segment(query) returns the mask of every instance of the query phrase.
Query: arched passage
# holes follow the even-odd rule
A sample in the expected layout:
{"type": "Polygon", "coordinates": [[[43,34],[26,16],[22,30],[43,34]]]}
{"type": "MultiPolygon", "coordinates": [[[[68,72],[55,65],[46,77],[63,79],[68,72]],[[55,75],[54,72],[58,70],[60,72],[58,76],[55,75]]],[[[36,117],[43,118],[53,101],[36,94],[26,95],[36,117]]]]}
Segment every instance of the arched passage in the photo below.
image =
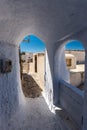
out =
{"type": "Polygon", "coordinates": [[[68,69],[70,78],[68,79],[71,81],[69,81],[71,85],[75,86],[80,89],[83,90],[84,90],[84,86],[85,74],[85,50],[82,43],[81,42],[76,40],[73,40],[69,42],[65,45],[65,57],[67,69],[68,69]]]}
{"type": "Polygon", "coordinates": [[[45,58],[46,47],[45,45],[40,39],[33,35],[29,35],[24,38],[20,44],[20,65],[22,85],[22,89],[25,96],[28,97],[39,97],[44,90],[44,86],[45,82],[44,80],[45,68],[45,61],[46,63],[45,58]]]}
{"type": "MultiPolygon", "coordinates": [[[[78,84],[78,87],[74,87],[77,85],[74,85],[76,83],[79,81],[81,83],[78,83],[81,85],[86,82],[84,73],[85,69],[83,69],[83,66],[85,66],[85,50],[84,48],[84,52],[79,50],[78,48],[77,52],[74,52],[74,53],[79,55],[80,56],[77,60],[77,62],[75,56],[71,55],[72,52],[70,50],[66,51],[68,50],[65,51],[65,45],[68,43],[73,42],[73,44],[81,44],[81,42],[80,42],[76,40],[76,41],[71,38],[71,41],[69,37],[69,41],[68,39],[65,39],[62,43],[61,41],[61,45],[56,48],[55,56],[54,59],[55,65],[54,69],[55,83],[56,84],[54,93],[56,98],[56,104],[60,106],[68,112],[73,119],[74,120],[75,120],[79,127],[81,129],[83,125],[83,115],[84,115],[83,111],[84,105],[83,103],[84,99],[84,95],[85,87],[81,89],[83,89],[83,91],[80,90],[78,84]],[[76,70],[69,71],[70,67],[72,68],[72,67],[76,67],[76,69],[76,70]],[[70,65],[74,62],[76,62],[73,66],[70,65]],[[77,78],[83,78],[83,74],[84,75],[84,79],[79,79],[77,78]],[[72,78],[75,78],[73,80],[73,85],[72,82],[72,78]],[[72,75],[72,71],[76,72],[74,73],[72,75]],[[74,74],[76,74],[73,77],[71,76],[74,74]],[[65,57],[65,52],[67,53],[65,57]],[[71,60],[70,58],[71,56],[71,60]],[[67,63],[67,67],[66,65],[67,63]],[[68,66],[68,70],[67,68],[68,66]],[[79,67],[79,71],[78,69],[79,67]],[[69,61],[66,61],[67,60],[69,61]],[[73,60],[75,61],[72,61],[73,60]],[[79,74],[79,77],[78,76],[79,74]]],[[[83,44],[84,46],[84,43],[83,44]]],[[[57,44],[56,45],[57,47],[57,44]]]]}
{"type": "MultiPolygon", "coordinates": [[[[54,98],[49,94],[48,93],[52,93],[53,83],[52,78],[53,80],[53,48],[54,50],[52,42],[53,43],[58,39],[65,37],[67,35],[78,31],[80,32],[80,36],[82,36],[85,42],[84,43],[86,47],[87,41],[87,31],[84,38],[83,34],[84,36],[84,30],[86,30],[86,13],[87,7],[86,9],[87,2],[86,0],[78,2],[79,1],[74,1],[70,2],[68,1],[63,4],[63,3],[64,2],[55,0],[50,2],[50,0],[44,0],[43,2],[39,0],[35,1],[31,0],[32,1],[17,0],[19,1],[9,0],[11,1],[3,0],[5,1],[1,1],[0,16],[1,16],[0,23],[0,30],[1,28],[0,36],[0,40],[1,58],[10,58],[10,60],[12,60],[13,67],[11,73],[7,74],[1,74],[0,80],[1,84],[1,87],[0,102],[7,105],[0,105],[0,113],[1,117],[5,112],[12,113],[9,111],[16,109],[16,107],[20,105],[19,104],[23,103],[21,100],[23,96],[19,96],[23,94],[21,94],[20,80],[18,70],[19,70],[18,47],[16,46],[18,42],[15,42],[21,33],[25,33],[27,28],[27,30],[28,34],[30,29],[30,33],[35,33],[40,36],[45,40],[47,41],[48,45],[47,52],[48,50],[49,59],[48,57],[49,62],[47,62],[49,67],[46,70],[46,81],[48,88],[49,92],[48,90],[47,96],[50,99],[54,98]],[[83,31],[79,31],[79,30],[83,29],[83,31]],[[69,5],[68,7],[67,9],[67,4],[69,5]],[[5,97],[4,93],[6,93],[5,97]],[[79,11],[79,16],[78,14],[79,11]],[[84,25],[83,23],[84,20],[84,25]]],[[[86,130],[87,129],[87,125],[85,125],[84,130],[86,130]]],[[[85,104],[87,104],[86,101],[85,99],[85,104]]],[[[87,106],[85,110],[86,111],[87,110],[87,106]]],[[[61,73],[63,73],[62,70],[61,73]]],[[[87,51],[87,46],[86,49],[87,51]]],[[[86,83],[87,85],[87,80],[86,83]]],[[[86,113],[84,114],[87,115],[86,113]]],[[[87,116],[86,119],[87,121],[87,116]]]]}
{"type": "MultiPolygon", "coordinates": [[[[52,43],[50,44],[47,42],[45,42],[46,46],[45,61],[46,61],[45,65],[45,69],[44,80],[45,80],[44,91],[43,95],[49,107],[52,108],[53,102],[53,61],[54,49],[54,45],[52,43]]],[[[29,36],[30,33],[23,33],[23,35],[19,35],[19,37],[16,42],[21,43],[22,40],[25,36],[25,34],[29,36]]],[[[35,35],[35,32],[31,34],[40,39],[41,39],[40,34],[39,32],[39,35],[35,35]]],[[[20,98],[20,103],[21,101],[21,96],[20,98]]],[[[44,42],[43,38],[42,41],[44,42]]],[[[19,43],[18,46],[19,48],[19,43]]],[[[36,34],[38,34],[37,32],[36,34]]]]}
{"type": "MultiPolygon", "coordinates": [[[[0,121],[0,126],[3,130],[3,127],[7,128],[6,123],[4,126],[3,122],[7,122],[10,118],[16,111],[21,109],[23,107],[21,106],[26,107],[26,102],[25,97],[22,90],[21,86],[20,73],[19,54],[19,44],[21,41],[17,43],[13,44],[11,44],[7,42],[2,41],[0,44],[1,48],[1,59],[8,61],[10,60],[12,64],[12,68],[11,68],[10,72],[1,73],[0,75],[0,79],[1,85],[2,86],[0,90],[0,116],[1,114],[0,121]],[[6,92],[6,96],[5,94],[6,92]]],[[[53,70],[52,65],[53,61],[52,63],[53,50],[53,46],[51,45],[46,44],[47,49],[46,54],[46,63],[45,78],[44,76],[46,83],[45,81],[44,96],[49,106],[51,106],[53,102],[52,102],[53,97],[52,92],[53,87],[52,80],[52,72],[53,70]]]]}

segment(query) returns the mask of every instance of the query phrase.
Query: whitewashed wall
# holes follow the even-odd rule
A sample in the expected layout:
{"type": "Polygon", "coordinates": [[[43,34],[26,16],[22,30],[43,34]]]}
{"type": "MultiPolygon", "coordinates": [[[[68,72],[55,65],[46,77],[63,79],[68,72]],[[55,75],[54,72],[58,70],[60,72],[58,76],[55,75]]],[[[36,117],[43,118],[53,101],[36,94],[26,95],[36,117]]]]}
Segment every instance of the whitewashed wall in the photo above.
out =
{"type": "Polygon", "coordinates": [[[5,129],[7,128],[6,123],[8,120],[15,112],[18,107],[24,104],[24,96],[21,89],[20,75],[19,60],[19,56],[18,47],[17,47],[14,45],[1,41],[0,42],[0,59],[10,59],[12,62],[12,71],[9,73],[0,73],[0,129],[4,130],[5,129]]]}
{"type": "MultiPolygon", "coordinates": [[[[14,101],[14,104],[18,104],[19,100],[19,96],[21,92],[20,87],[20,77],[18,72],[19,70],[18,51],[14,48],[8,48],[8,43],[14,44],[16,45],[23,40],[23,38],[27,35],[33,34],[37,36],[43,40],[46,44],[47,49],[47,53],[46,58],[47,58],[46,62],[45,79],[46,77],[45,90],[45,97],[48,102],[49,105],[53,103],[53,99],[55,104],[57,102],[58,90],[58,81],[62,78],[66,80],[68,79],[67,71],[64,72],[65,68],[64,64],[62,64],[63,61],[62,56],[63,58],[63,53],[59,51],[59,47],[62,43],[60,39],[64,39],[71,35],[77,33],[75,32],[79,32],[77,36],[75,37],[78,39],[82,38],[83,44],[84,44],[86,48],[85,48],[87,51],[87,31],[86,33],[87,27],[87,0],[81,0],[83,1],[77,0],[67,0],[66,2],[63,0],[52,0],[54,1],[48,0],[42,0],[44,1],[38,0],[8,0],[3,0],[1,1],[0,2],[0,39],[1,41],[5,40],[7,45],[2,44],[0,47],[1,52],[7,57],[12,57],[12,60],[14,64],[12,73],[11,73],[7,75],[1,75],[0,79],[1,83],[1,89],[0,91],[5,91],[5,97],[6,96],[8,96],[8,98],[0,98],[0,102],[2,99],[2,103],[8,99],[9,105],[11,101],[12,102],[12,106],[4,104],[1,108],[0,111],[1,115],[3,110],[6,106],[10,109],[14,108],[15,110],[13,103],[14,101]],[[58,44],[58,56],[57,58],[57,54],[53,61],[54,55],[54,50],[55,42],[59,43],[58,44]],[[11,91],[10,90],[12,89],[12,84],[15,92],[11,91]],[[55,71],[54,68],[54,60],[55,60],[56,61],[55,66],[55,71]],[[11,100],[8,95],[9,95],[8,92],[10,93],[11,97],[11,100]],[[12,97],[16,97],[15,101],[12,97]],[[10,86],[7,92],[8,87],[5,86],[10,86]],[[18,62],[14,63],[14,61],[15,60],[18,62]],[[60,44],[59,42],[56,42],[59,41],[60,40],[60,44]],[[2,87],[4,88],[6,89],[2,89],[2,87]],[[11,52],[10,54],[8,53],[11,52]]],[[[85,97],[84,118],[84,128],[82,129],[86,130],[87,128],[87,114],[86,110],[87,102],[85,97]]],[[[0,92],[3,93],[0,95],[4,94],[4,92],[0,92]]],[[[87,87],[87,81],[86,83],[85,87],[86,85],[87,87]]],[[[87,75],[86,78],[87,80],[87,75]]]]}
{"type": "Polygon", "coordinates": [[[78,124],[80,130],[81,128],[82,130],[83,120],[83,105],[84,93],[80,90],[73,86],[69,84],[64,81],[63,80],[60,84],[60,94],[59,99],[60,97],[60,103],[63,108],[69,113],[74,121],[78,124]]]}

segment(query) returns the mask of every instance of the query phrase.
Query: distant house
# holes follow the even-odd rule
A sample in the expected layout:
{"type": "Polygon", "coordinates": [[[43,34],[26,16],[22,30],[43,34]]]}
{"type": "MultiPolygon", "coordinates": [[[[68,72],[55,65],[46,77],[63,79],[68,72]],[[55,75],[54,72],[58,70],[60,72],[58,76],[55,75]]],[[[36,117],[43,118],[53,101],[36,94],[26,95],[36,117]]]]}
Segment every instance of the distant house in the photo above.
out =
{"type": "Polygon", "coordinates": [[[22,63],[23,73],[35,74],[38,75],[41,83],[41,87],[43,90],[44,82],[44,63],[45,53],[41,52],[42,53],[38,52],[40,53],[26,53],[23,55],[22,56],[22,60],[26,61],[22,63]]]}
{"type": "Polygon", "coordinates": [[[33,58],[33,53],[27,52],[23,53],[21,53],[21,60],[25,62],[31,62],[33,58]]]}
{"type": "Polygon", "coordinates": [[[66,65],[69,71],[70,75],[70,83],[73,85],[78,87],[82,85],[83,83],[84,85],[84,79],[85,75],[84,71],[85,73],[85,67],[83,63],[85,63],[85,58],[84,60],[85,56],[84,58],[84,52],[81,51],[74,51],[76,52],[72,51],[70,52],[69,50],[69,53],[65,53],[66,65]],[[79,53],[81,52],[81,54],[79,53]],[[81,60],[80,58],[81,56],[81,60]]]}
{"type": "Polygon", "coordinates": [[[83,50],[67,50],[66,49],[65,54],[71,54],[75,56],[76,58],[76,64],[84,64],[85,62],[85,51],[83,50]]]}
{"type": "Polygon", "coordinates": [[[66,64],[69,70],[70,69],[75,69],[76,67],[76,57],[74,55],[70,54],[65,54],[66,64]]]}

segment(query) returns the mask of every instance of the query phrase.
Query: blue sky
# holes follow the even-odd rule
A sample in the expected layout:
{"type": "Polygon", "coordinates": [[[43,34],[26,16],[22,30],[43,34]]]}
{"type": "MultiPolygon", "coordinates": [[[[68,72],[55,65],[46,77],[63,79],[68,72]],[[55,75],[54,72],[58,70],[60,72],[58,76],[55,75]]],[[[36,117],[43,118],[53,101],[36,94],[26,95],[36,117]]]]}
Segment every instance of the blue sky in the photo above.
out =
{"type": "Polygon", "coordinates": [[[33,35],[29,35],[31,36],[26,36],[20,44],[21,53],[22,52],[41,52],[45,51],[45,45],[40,39],[33,35]]]}
{"type": "Polygon", "coordinates": [[[72,41],[68,43],[67,43],[65,48],[67,49],[65,50],[84,50],[84,48],[81,42],[74,40],[76,41],[72,41]]]}
{"type": "MultiPolygon", "coordinates": [[[[45,51],[45,45],[40,39],[33,35],[29,35],[31,36],[26,36],[20,44],[21,53],[22,52],[41,52],[45,51]]],[[[84,50],[84,48],[81,42],[74,40],[76,41],[72,41],[66,44],[65,48],[67,49],[65,50],[84,50]]]]}

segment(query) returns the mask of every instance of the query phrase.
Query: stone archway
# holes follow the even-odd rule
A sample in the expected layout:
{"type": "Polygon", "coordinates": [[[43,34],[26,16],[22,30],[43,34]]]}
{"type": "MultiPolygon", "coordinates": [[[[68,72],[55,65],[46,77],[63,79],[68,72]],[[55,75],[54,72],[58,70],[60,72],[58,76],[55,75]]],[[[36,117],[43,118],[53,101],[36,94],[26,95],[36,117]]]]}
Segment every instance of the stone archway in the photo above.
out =
{"type": "Polygon", "coordinates": [[[44,87],[45,81],[44,82],[45,68],[45,63],[46,63],[45,59],[45,55],[46,47],[44,42],[40,39],[34,35],[29,35],[24,38],[20,44],[20,63],[22,84],[22,89],[25,96],[25,97],[29,97],[33,98],[41,96],[44,91],[44,87]]]}
{"type": "MultiPolygon", "coordinates": [[[[86,124],[85,126],[86,118],[85,119],[86,115],[83,114],[86,113],[85,108],[86,108],[86,104],[85,104],[86,102],[85,103],[86,98],[86,91],[87,93],[86,88],[86,81],[87,73],[86,69],[87,71],[86,62],[86,54],[87,56],[86,51],[87,49],[85,44],[86,44],[87,39],[86,38],[86,30],[81,30],[83,31],[74,34],[64,39],[62,39],[58,42],[55,44],[56,48],[54,62],[55,67],[54,68],[54,75],[55,73],[54,77],[58,76],[57,77],[58,79],[55,78],[54,82],[54,86],[56,83],[56,87],[55,85],[54,87],[57,92],[57,94],[54,90],[55,97],[57,97],[56,100],[53,101],[56,101],[57,106],[59,101],[60,104],[59,98],[63,99],[62,98],[60,93],[60,89],[63,85],[64,86],[63,84],[61,87],[61,83],[62,81],[60,80],[65,79],[63,80],[67,81],[66,73],[64,77],[64,74],[63,76],[61,75],[62,69],[60,69],[61,65],[60,67],[61,64],[60,59],[61,61],[61,58],[63,63],[63,59],[64,55],[62,55],[63,53],[61,55],[61,52],[64,52],[63,46],[61,45],[64,45],[70,41],[72,41],[74,39],[78,40],[82,42],[85,48],[85,80],[84,85],[85,83],[84,88],[84,92],[78,91],[77,89],[75,90],[79,92],[76,92],[81,95],[81,99],[79,96],[79,103],[81,103],[79,107],[79,109],[81,105],[82,106],[81,110],[80,114],[77,115],[80,115],[81,114],[81,116],[77,122],[79,121],[82,122],[77,124],[81,124],[80,128],[84,127],[83,128],[83,129],[85,128],[86,130],[86,124]],[[58,48],[60,44],[60,48],[57,49],[57,46],[58,48]],[[56,58],[57,60],[55,60],[56,58]],[[57,61],[57,63],[55,62],[57,61]],[[60,65],[59,64],[60,61],[60,65]],[[60,73],[57,73],[58,72],[60,73]],[[82,112],[82,115],[81,113],[82,112]]],[[[67,73],[66,68],[64,72],[67,73]]],[[[64,101],[63,104],[63,105],[67,103],[64,103],[65,102],[67,101],[64,101]]],[[[64,85],[69,87],[71,87],[67,85],[69,84],[64,85]]],[[[65,64],[66,63],[62,64],[65,65],[65,64]]]]}
{"type": "Polygon", "coordinates": [[[74,86],[75,86],[81,90],[85,91],[84,90],[84,86],[85,72],[85,50],[83,45],[84,44],[79,41],[73,40],[69,42],[65,45],[65,55],[66,65],[70,75],[70,79],[69,83],[74,86]]]}

